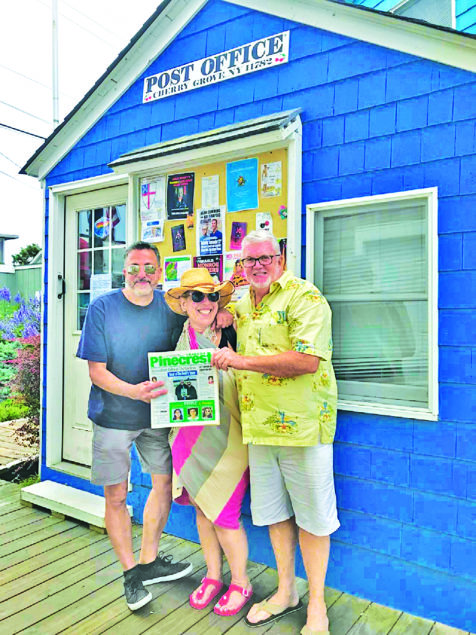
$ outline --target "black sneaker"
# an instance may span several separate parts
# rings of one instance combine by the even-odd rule
[[[192,572],[193,566],[191,563],[183,562],[172,563],[172,555],[163,556],[163,552],[160,552],[155,561],[147,564],[139,564],[137,567],[139,571],[141,580],[143,585],[150,585],[159,582],[169,581],[178,579],[188,575]]]
[[[134,611],[145,605],[152,600],[152,594],[144,588],[137,565],[131,569],[124,572],[124,590],[127,604],[130,610]]]

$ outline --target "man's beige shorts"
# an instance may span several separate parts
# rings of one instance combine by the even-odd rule
[[[296,524],[305,531],[318,536],[327,536],[337,530],[340,525],[337,515],[333,473],[333,444],[319,444],[307,447],[267,446],[249,444],[249,457],[251,488],[251,507],[253,523],[260,526],[278,523],[295,516]]]

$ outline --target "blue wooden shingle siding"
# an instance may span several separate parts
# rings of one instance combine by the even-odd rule
[[[471,577],[475,559],[476,429],[476,270],[475,87],[474,76],[465,71],[216,1],[206,6],[167,49],[49,175],[48,186],[109,172],[107,162],[124,152],[164,140],[295,107],[303,107],[303,205],[330,200],[434,186],[439,188],[440,273],[439,277],[440,419],[437,423],[347,412],[339,412],[335,459],[336,481],[342,528],[334,535],[328,585],[467,630],[475,630],[476,587]],[[290,28],[290,64],[142,106],[142,81],[145,76]],[[132,475],[134,489],[130,496],[138,521],[151,483],[134,461]],[[250,558],[274,563],[265,531],[252,528],[247,516],[244,521],[252,534]],[[174,507],[168,529],[181,535],[196,537],[192,510]],[[67,481],[78,488],[99,491],[84,481],[72,477]],[[64,480],[64,476],[45,468],[42,477]]]
[[[476,4],[475,0],[455,0],[456,30],[476,34]],[[346,0],[346,3],[364,6],[370,8],[382,11],[389,11],[395,7],[398,3],[398,0]]]

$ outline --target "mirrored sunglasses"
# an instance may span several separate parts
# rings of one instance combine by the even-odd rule
[[[135,264],[131,264],[126,269],[128,274],[134,275],[138,275],[140,271],[140,265]],[[144,266],[144,270],[145,274],[150,275],[154,274],[157,270],[156,266],[152,264],[145,264]]]
[[[202,302],[206,296],[210,302],[218,302],[220,298],[220,294],[218,291],[206,294],[200,291],[193,291],[189,294],[193,302],[198,303]]]

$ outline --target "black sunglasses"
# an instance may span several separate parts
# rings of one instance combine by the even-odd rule
[[[210,302],[218,302],[220,298],[220,294],[218,291],[206,294],[200,291],[194,291],[190,292],[190,296],[193,302],[198,303],[202,302],[206,296]]]

